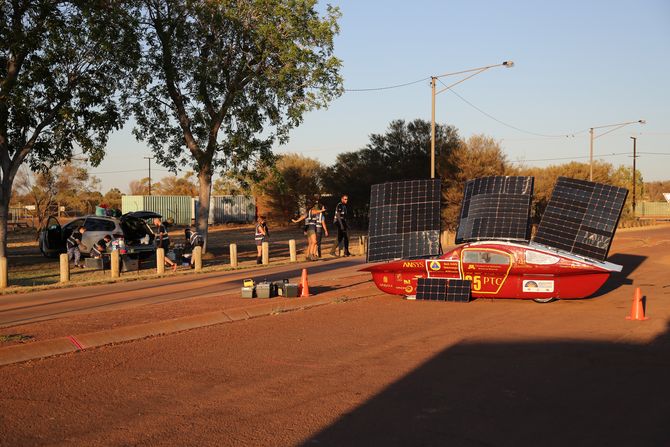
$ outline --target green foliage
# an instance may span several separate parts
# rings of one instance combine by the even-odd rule
[[[324,18],[317,14],[314,0],[287,1],[271,0],[242,1],[236,0],[144,0],[139,12],[147,25],[144,30],[146,51],[141,73],[135,86],[138,98],[134,105],[137,122],[135,136],[151,145],[160,164],[170,168],[189,165],[199,172],[203,169],[239,170],[254,164],[256,160],[270,155],[270,146],[276,139],[285,143],[290,129],[300,124],[305,111],[324,106],[341,93],[340,61],[332,55],[339,10],[329,7]]]
[[[539,221],[546,207],[558,177],[562,176],[589,181],[590,171],[590,163],[576,162],[570,162],[560,165],[553,165],[543,168],[520,168],[520,175],[529,175],[535,177],[534,195],[532,209],[535,223]],[[626,188],[629,192],[622,214],[622,220],[632,219],[632,169],[624,166],[616,167],[610,163],[600,160],[594,160],[593,169],[593,181]],[[638,171],[636,175],[637,190],[640,191],[643,184],[641,173]]]
[[[506,175],[516,175],[516,171],[507,160],[498,141],[484,135],[473,135],[466,141],[459,144],[457,148],[450,153],[448,158],[444,155],[440,158],[441,162],[438,166],[438,173],[442,180],[442,219],[444,228],[454,230],[458,224],[458,220],[465,182],[478,177]]]
[[[256,189],[266,196],[267,202],[266,215],[274,216],[275,220],[281,220],[288,222],[291,217],[296,217],[300,210],[309,206],[318,199],[323,191],[322,179],[325,168],[318,160],[297,154],[286,154],[279,157],[273,169],[269,169],[266,177],[262,182],[258,183]]]
[[[122,108],[125,83],[138,57],[138,49],[135,20],[125,13],[126,2],[122,0],[96,1],[76,0],[16,0],[0,1],[0,256],[5,256],[7,211],[11,196],[14,179],[20,167],[27,161],[34,171],[47,171],[60,162],[71,158],[75,148],[87,154],[89,162],[95,166],[101,162],[109,133],[120,128],[126,118]]]
[[[352,206],[359,210],[365,210],[368,206],[371,184],[408,179],[430,178],[430,145],[431,133],[430,122],[419,119],[409,122],[399,120],[391,121],[386,134],[372,134],[366,147],[358,151],[338,154],[335,164],[326,170],[324,177],[324,184],[327,191],[335,195],[349,194]],[[436,129],[436,155],[438,176],[453,170],[451,155],[459,145],[460,141],[455,127],[437,124]]]
[[[193,172],[186,172],[183,177],[171,176],[165,177],[152,186],[152,193],[156,195],[176,195],[197,196],[198,190],[196,185],[193,181]]]
[[[115,209],[121,210],[122,206],[122,199],[123,193],[117,188],[112,188],[105,193],[102,199],[102,203],[107,204],[110,208]]]

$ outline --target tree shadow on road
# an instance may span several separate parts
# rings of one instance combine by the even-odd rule
[[[670,446],[670,357],[670,332],[666,332],[648,345],[581,341],[560,341],[461,343],[445,350],[305,442],[304,446],[565,446]]]

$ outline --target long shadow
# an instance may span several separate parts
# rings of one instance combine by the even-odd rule
[[[610,276],[603,286],[595,293],[590,297],[592,298],[604,295],[624,285],[631,285],[634,281],[628,277],[649,257],[645,256],[628,254],[623,254],[617,253],[608,258],[608,261],[622,266],[622,271],[613,273]]]
[[[443,351],[325,429],[304,441],[303,446],[627,446],[670,446],[670,357],[670,333],[666,332],[649,345],[578,341],[547,341],[500,343],[461,343]]]

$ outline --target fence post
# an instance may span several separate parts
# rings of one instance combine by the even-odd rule
[[[60,254],[60,282],[65,283],[70,281],[70,277],[69,262],[68,255],[65,253]]]
[[[5,257],[0,257],[0,289],[4,289],[7,288],[8,284],[8,269],[7,258]]]
[[[118,250],[114,250],[111,252],[110,259],[110,264],[111,278],[119,278],[120,274],[120,254]]]
[[[297,262],[296,246],[296,242],[294,239],[290,239],[292,240],[289,240],[289,248],[290,258],[290,262]]]
[[[202,247],[200,246],[196,246],[193,250],[192,254],[194,261],[194,270],[199,273],[202,269]]]
[[[262,243],[262,264],[264,265],[268,265],[269,263],[269,243],[266,241]]]
[[[237,245],[235,243],[231,243],[230,246],[230,261],[231,267],[237,267],[238,265],[237,249]]]
[[[157,274],[161,275],[165,273],[165,250],[162,248],[157,248],[156,253],[156,260],[157,258],[156,268]]]

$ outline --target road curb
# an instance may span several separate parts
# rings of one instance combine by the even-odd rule
[[[271,300],[257,305],[240,307],[173,319],[111,329],[106,331],[94,332],[11,346],[0,349],[0,366],[40,359],[117,343],[127,342],[157,336],[170,334],[199,328],[249,319],[321,306],[338,300],[338,297],[323,297],[298,299],[288,302],[276,303]]]

